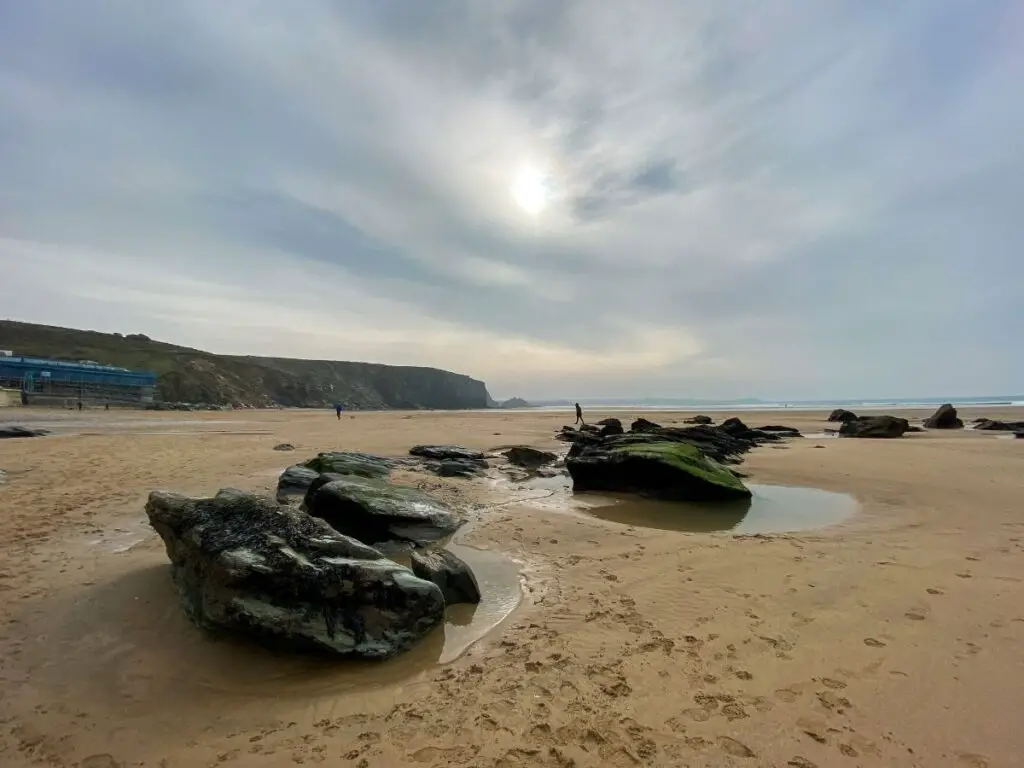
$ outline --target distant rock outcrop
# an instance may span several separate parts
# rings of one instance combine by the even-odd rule
[[[940,406],[931,417],[927,418],[924,422],[925,427],[931,429],[958,429],[963,428],[964,424],[962,420],[958,417],[956,408],[951,404],[947,403]]]
[[[514,397],[507,400],[500,402],[497,407],[504,409],[528,408],[533,407],[530,403],[523,399],[518,397]]]
[[[877,416],[863,416],[858,419],[844,422],[839,431],[840,437],[873,438],[900,438],[908,431],[910,426],[907,419],[885,415]]]
[[[145,509],[151,525],[163,539],[184,610],[192,621],[206,630],[243,635],[272,646],[293,650],[384,659],[405,650],[444,620],[445,601],[439,586],[415,576],[409,569],[384,558],[381,553],[297,509],[234,490],[223,490],[211,499],[192,499],[160,491],[151,493]]]

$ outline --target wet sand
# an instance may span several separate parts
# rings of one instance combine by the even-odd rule
[[[8,475],[0,490],[0,766],[275,766],[314,763],[361,766],[1009,766],[1020,765],[1024,735],[1017,726],[1024,699],[1024,443],[970,431],[915,434],[898,441],[803,439],[754,450],[742,466],[753,484],[811,487],[855,497],[856,512],[825,528],[782,534],[686,533],[551,509],[553,491],[403,474],[399,476],[471,511],[478,520],[460,543],[514,558],[524,598],[513,614],[448,664],[461,618],[408,655],[383,665],[337,664],[273,655],[245,644],[207,639],[184,619],[171,586],[161,543],[144,525],[143,502],[153,487],[206,495],[221,487],[270,488],[283,466],[321,450],[346,448],[397,455],[419,442],[452,442],[486,450],[520,442],[551,449],[553,430],[572,416],[547,412],[355,414],[338,422],[331,413],[273,412],[135,414],[90,412],[42,415],[56,431],[48,438],[0,441],[0,466]],[[747,424],[781,423],[820,433],[824,413],[740,413]],[[994,408],[961,413],[1020,420],[1020,409]],[[31,422],[39,412],[10,410],[0,420]],[[647,414],[663,424],[682,420],[687,414]],[[296,445],[294,454],[271,450],[280,441]]]

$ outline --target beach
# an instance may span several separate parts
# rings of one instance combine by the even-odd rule
[[[149,491],[159,488],[205,497],[224,487],[270,492],[284,467],[329,449],[403,455],[416,443],[455,444],[486,451],[519,444],[565,451],[553,436],[572,414],[552,411],[348,413],[258,410],[208,413],[65,412],[7,409],[0,419],[51,428],[47,437],[0,441],[0,607],[0,763],[4,766],[286,766],[294,764],[468,766],[960,766],[971,768],[1021,765],[1024,735],[1018,725],[1024,697],[1024,441],[968,430],[929,431],[894,440],[838,439],[824,435],[826,412],[739,413],[747,425],[785,424],[810,435],[754,449],[740,467],[751,483],[820,489],[853,497],[855,512],[824,528],[770,534],[692,533],[624,524],[558,508],[545,490],[411,473],[395,476],[467,511],[474,521],[459,542],[514,561],[523,598],[509,615],[449,661],[441,636],[385,664],[324,664],[208,639],[185,618],[170,580],[163,544],[147,524],[143,508]],[[1023,418],[1024,407],[961,408],[961,417]],[[692,415],[659,410],[646,416],[667,426]],[[929,410],[890,411],[918,422]],[[273,451],[278,443],[292,443],[295,452]],[[644,414],[614,411],[624,421]]]

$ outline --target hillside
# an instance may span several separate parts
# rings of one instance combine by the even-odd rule
[[[120,335],[0,320],[0,349],[13,350],[16,355],[48,357],[70,360],[89,360],[133,369],[150,370],[158,374],[158,398],[165,401],[264,406],[275,404],[300,407],[320,407],[338,403],[356,409],[455,409],[486,408],[490,399],[484,383],[467,376],[437,369],[350,362],[220,355],[152,340],[140,334]]]

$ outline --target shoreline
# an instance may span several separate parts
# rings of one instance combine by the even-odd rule
[[[1024,701],[1017,659],[1024,636],[1024,525],[1017,512],[1024,485],[1022,445],[968,430],[914,434],[896,441],[793,439],[786,450],[757,447],[741,465],[752,483],[820,488],[854,496],[859,510],[847,521],[825,529],[766,535],[664,531],[550,512],[481,483],[402,474],[451,504],[477,509],[479,518],[459,544],[511,554],[535,570],[527,580],[534,594],[456,660],[405,676],[368,676],[355,698],[295,660],[273,671],[251,653],[207,643],[184,619],[166,573],[166,556],[152,531],[130,550],[118,552],[117,527],[135,536],[146,492],[158,486],[202,496],[226,486],[266,490],[282,468],[320,450],[347,449],[399,455],[418,442],[452,442],[483,450],[519,443],[551,449],[562,415],[525,408],[514,412],[368,412],[340,423],[321,412],[245,411],[226,414],[240,433],[209,431],[206,413],[186,414],[195,430],[158,434],[164,416],[181,419],[182,413],[146,412],[150,428],[3,441],[0,460],[10,479],[0,490],[0,559],[2,681],[10,692],[0,704],[0,761],[6,765],[69,764],[108,754],[124,764],[182,766],[223,762],[266,767],[295,762],[493,766],[536,765],[666,765],[786,764],[799,756],[816,765],[1010,765],[1024,745],[1011,720]],[[783,421],[810,433],[825,426],[822,412],[795,413]],[[692,412],[646,411],[667,424]],[[985,416],[1015,418],[1015,409],[989,408]],[[295,453],[272,452],[278,441],[296,444]]]

